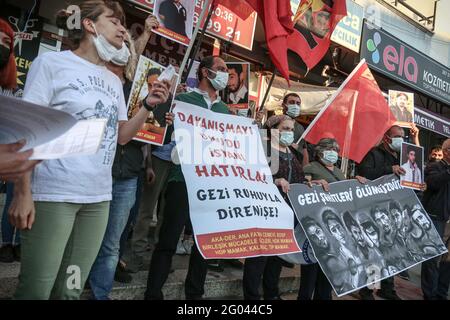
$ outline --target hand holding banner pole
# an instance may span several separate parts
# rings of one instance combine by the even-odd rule
[[[272,73],[272,75],[267,88],[265,92],[264,96],[259,109],[258,111],[262,111],[264,107],[264,106],[269,94],[269,92],[273,83],[276,73],[276,67],[274,66]]]
[[[193,65],[194,60],[197,55],[204,37],[205,33],[213,12],[214,0],[206,0],[200,15],[191,40],[184,57],[179,71],[181,80],[180,83],[184,83],[186,80]],[[192,51],[199,29],[207,10],[210,6],[211,7],[202,29],[202,33],[197,42],[196,48]],[[188,67],[186,71],[185,76],[183,76],[183,70],[185,69],[187,62],[189,58],[191,58]],[[191,51],[193,53],[191,56]]]

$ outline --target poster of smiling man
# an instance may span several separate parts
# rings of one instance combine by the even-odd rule
[[[413,190],[402,187],[398,178],[394,175],[388,175],[362,185],[355,180],[342,181],[330,184],[330,191],[326,192],[319,186],[310,187],[300,184],[291,185],[289,197],[299,221],[312,247],[315,256],[337,295],[341,296],[374,284],[434,257],[444,254],[447,250],[430,219]]]

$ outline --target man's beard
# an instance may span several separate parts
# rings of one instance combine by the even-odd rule
[[[230,93],[235,93],[239,90],[241,86],[241,82],[239,80],[236,86],[236,89],[232,90],[233,89],[229,88],[228,89]]]

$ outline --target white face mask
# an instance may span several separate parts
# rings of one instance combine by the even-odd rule
[[[237,114],[238,116],[247,117],[248,113],[248,109],[238,109]]]
[[[118,52],[117,55],[112,58],[111,62],[119,66],[123,66],[127,65],[128,62],[131,54],[128,48],[124,43],[122,47]]]
[[[287,110],[286,114],[292,118],[295,118],[299,116],[300,114],[300,106],[296,104],[288,104],[287,106]]]
[[[117,65],[122,66],[126,65],[128,61],[130,53],[124,42],[122,45],[122,49],[118,49],[109,43],[107,39],[103,35],[99,35],[96,29],[94,24],[93,26],[97,36],[93,38],[93,41],[99,56],[103,61],[108,62],[112,62]]]
[[[393,140],[392,141],[390,145],[391,149],[398,152],[402,149],[401,148],[403,142],[403,138],[401,137],[395,137],[391,139]]]
[[[210,69],[207,69],[211,72],[216,74],[216,76],[214,79],[208,78],[214,88],[214,89],[219,91],[225,89],[228,83],[228,79],[229,75],[228,72],[219,71],[215,71]]]

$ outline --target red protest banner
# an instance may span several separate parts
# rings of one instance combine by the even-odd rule
[[[209,258],[240,258],[244,255],[249,256],[259,256],[262,252],[273,255],[282,254],[289,251],[294,252],[299,249],[293,238],[291,229],[273,229],[249,228],[245,229],[232,231],[211,233],[198,235],[196,239],[203,255]]]
[[[341,19],[347,15],[346,0],[302,0],[298,9],[294,17],[295,29],[288,39],[289,45],[289,49],[297,53],[302,59],[310,71],[323,57],[327,51],[330,45],[330,38],[334,29]]]

